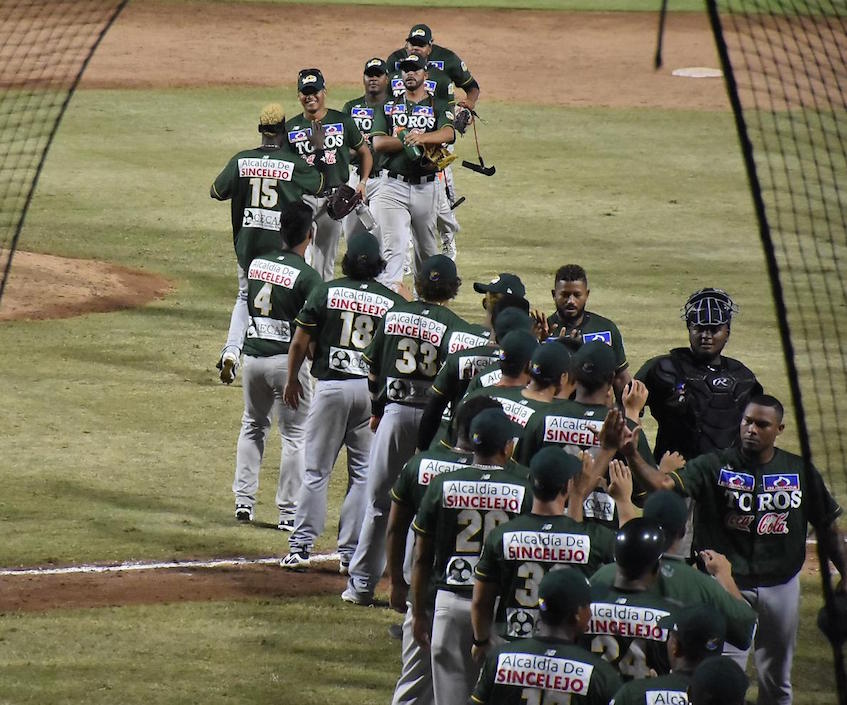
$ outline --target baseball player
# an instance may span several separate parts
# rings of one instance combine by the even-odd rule
[[[230,384],[235,380],[248,323],[246,269],[253,258],[279,248],[280,226],[280,212],[286,204],[298,201],[306,194],[315,195],[323,189],[323,176],[288,149],[285,140],[284,115],[280,104],[268,104],[260,112],[258,130],[262,137],[262,144],[257,148],[240,152],[232,157],[211,186],[210,195],[214,200],[231,200],[231,219],[238,274],[238,294],[232,311],[228,336],[217,365],[222,383]]]
[[[644,504],[643,516],[657,522],[665,533],[667,545],[660,560],[660,570],[656,587],[657,593],[686,604],[705,604],[718,611],[727,622],[726,641],[739,649],[748,649],[752,641],[756,620],[756,614],[741,594],[732,575],[732,567],[726,557],[712,550],[703,550],[699,557],[706,573],[691,566],[685,561],[685,555],[680,548],[686,532],[687,505],[678,493],[663,490],[652,493]],[[613,584],[615,577],[615,565],[607,565],[600,568],[592,577],[592,584],[608,586]]]
[[[659,525],[650,519],[634,518],[621,527],[617,534],[615,544],[616,577],[612,586],[606,587],[592,584],[591,620],[585,634],[592,651],[600,654],[617,669],[625,681],[649,676],[651,668],[658,676],[670,671],[666,646],[669,631],[658,622],[682,605],[657,594],[650,589],[656,582],[659,570],[659,560],[665,545],[665,537]]]
[[[721,354],[729,339],[731,322],[738,308],[727,293],[718,289],[708,288],[697,291],[688,298],[683,309],[683,316],[688,328],[690,347],[672,349],[669,354],[653,358],[644,364],[635,376],[649,388],[647,404],[658,425],[654,455],[658,461],[666,452],[678,452],[687,459],[709,452],[727,448],[735,442],[742,411],[751,398],[762,393],[762,389],[753,372],[739,361]]]
[[[324,281],[330,281],[334,276],[335,262],[342,226],[340,222],[332,219],[326,211],[327,197],[335,188],[349,180],[350,150],[357,154],[359,179],[356,189],[364,199],[367,195],[366,186],[373,164],[373,159],[370,150],[354,120],[348,114],[325,107],[326,89],[324,77],[317,68],[302,69],[298,75],[298,97],[304,109],[302,113],[288,120],[285,124],[288,141],[294,151],[311,165],[319,166],[325,176],[324,189],[320,197],[311,203],[315,210],[316,233],[312,249],[313,266],[321,275]]]
[[[784,431],[782,404],[769,394],[753,397],[744,409],[740,425],[740,445],[693,458],[678,472],[660,473],[633,457],[631,446],[624,449],[630,465],[651,489],[673,489],[695,500],[693,548],[696,554],[709,549],[723,553],[731,563],[736,583],[759,617],[754,654],[759,685],[758,705],[788,705],[792,702],[791,669],[799,615],[799,572],[805,559],[807,526],[811,522],[829,557],[844,581],[845,571],[843,547],[836,519],[842,513],[815,467],[807,467],[801,457],[775,447],[776,438]],[[732,653],[745,668],[749,652]]]
[[[383,572],[385,563],[385,532],[390,504],[389,492],[400,470],[414,453],[418,426],[435,374],[446,356],[450,330],[467,323],[444,305],[455,297],[461,284],[454,263],[443,255],[435,255],[422,264],[415,284],[420,300],[396,304],[385,316],[362,357],[370,367],[368,381],[372,401],[371,426],[376,432],[368,459],[367,506],[358,544],[349,569],[350,579],[341,599],[354,604],[365,605],[372,603],[374,589]]]
[[[596,340],[602,341],[614,349],[616,362],[614,387],[619,397],[624,387],[631,379],[622,337],[617,327],[612,321],[586,309],[590,291],[585,270],[580,265],[568,264],[559,268],[554,277],[554,288],[551,293],[557,310],[546,319],[550,335],[574,337],[585,343]]]
[[[352,118],[373,153],[370,136],[375,112],[384,111],[385,104],[389,97],[388,67],[382,59],[375,57],[366,62],[363,71],[364,94],[345,103],[341,111]],[[370,231],[381,240],[381,234],[372,219],[372,215],[369,210],[365,213],[351,212],[343,221],[344,236],[348,239],[356,232]],[[381,169],[379,160],[375,158],[366,186],[367,200],[373,199],[381,182],[379,177]],[[351,170],[348,185],[355,188],[359,181],[358,163]]]
[[[588,577],[601,565],[614,560],[613,552],[615,535],[611,530],[596,524],[579,523],[564,515],[573,481],[582,469],[582,461],[558,448],[550,447],[542,450],[533,458],[530,469],[533,497],[531,513],[517,517],[493,530],[485,540],[481,556],[476,568],[471,612],[477,656],[486,650],[492,635],[492,616],[498,636],[508,639],[525,638],[533,635],[538,619],[538,587],[545,573],[569,564]],[[611,448],[599,462],[609,463],[616,450]]]
[[[486,660],[470,702],[481,705],[511,705],[568,703],[583,705],[606,705],[621,682],[617,673],[603,660],[578,645],[590,616],[591,587],[582,573],[569,566],[546,574],[538,587],[539,634],[535,637],[511,642],[495,650]]]
[[[356,546],[366,503],[367,462],[372,436],[369,426],[371,407],[367,383],[368,368],[362,356],[386,312],[402,299],[396,294],[373,280],[384,268],[378,240],[365,231],[350,238],[342,263],[343,277],[317,287],[296,318],[297,329],[289,351],[288,375],[283,397],[287,406],[296,410],[304,393],[299,374],[311,342],[315,343],[312,355],[311,375],[317,380],[306,426],[309,440],[305,456],[305,473],[289,542],[290,552],[281,562],[282,567],[306,568],[315,538],[322,533],[325,524],[329,478],[342,445],[347,449],[348,486],[339,521],[338,547],[342,572],[346,570]]]
[[[473,377],[469,384],[465,397],[469,399],[478,396],[481,389],[492,387],[524,389],[530,383],[529,363],[533,354],[538,346],[537,338],[534,346],[527,344],[525,348],[522,343],[528,340],[525,336],[513,336],[512,333],[525,332],[529,331],[511,331],[504,337],[500,347],[500,358],[497,362],[482,368],[479,374]],[[507,337],[511,343],[507,345]]]
[[[281,401],[287,376],[288,353],[297,314],[321,278],[302,258],[312,235],[312,211],[305,203],[297,202],[285,207],[280,214],[281,232],[287,247],[254,259],[247,268],[249,324],[244,345],[243,389],[245,406],[237,447],[234,486],[236,520],[252,522],[259,482],[259,472],[272,412],[276,414],[282,441],[282,450],[276,502],[279,512],[279,527],[284,529],[293,518],[304,469],[305,421],[311,399],[311,389],[304,369],[299,380],[304,386],[303,400],[297,409],[286,408]]]
[[[669,628],[667,648],[671,671],[666,675],[636,679],[624,684],[615,694],[609,705],[652,705],[656,703],[687,703],[687,692],[694,670],[706,658],[721,655],[726,631],[726,621],[722,614],[705,605],[691,605],[677,610],[660,621],[659,626]]]
[[[471,657],[473,634],[470,611],[474,568],[479,558],[483,542],[491,530],[531,508],[531,486],[528,482],[502,470],[513,450],[512,424],[502,411],[487,409],[474,416],[470,429],[474,452],[474,466],[436,477],[431,481],[412,526],[417,535],[411,585],[413,614],[412,629],[416,641],[423,646],[429,646],[432,660],[433,691],[436,705],[463,702],[470,694],[478,674],[478,667]],[[431,621],[426,609],[428,592],[434,580],[437,590]]]
[[[385,255],[388,265],[380,281],[391,286],[401,281],[404,254],[411,236],[415,253],[415,271],[419,270],[424,260],[438,252],[435,236],[438,195],[436,188],[437,166],[421,164],[422,149],[427,145],[441,145],[454,142],[453,114],[448,104],[428,94],[424,84],[427,74],[425,60],[413,54],[399,62],[406,91],[388,104],[385,113],[374,117],[372,140],[375,151],[385,156],[383,164],[383,182],[377,195],[371,202],[375,218],[383,234]]]
[[[745,698],[749,683],[747,676],[738,664],[726,657],[716,656],[706,659],[698,665],[693,674],[688,689],[689,705],[743,705],[747,702]]]

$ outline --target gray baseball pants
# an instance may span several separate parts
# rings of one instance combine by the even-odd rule
[[[371,232],[381,242],[381,233],[378,225],[370,230],[364,225],[354,210],[344,218],[342,222],[344,236],[349,242],[349,238],[356,234],[364,232]],[[380,177],[370,177],[366,184],[366,203],[371,203],[378,192],[381,181]],[[359,182],[358,172],[351,170],[351,175],[348,181],[348,185],[355,189]]]
[[[392,699],[392,705],[433,705],[434,699],[432,681],[432,670],[430,652],[416,642],[412,634],[412,608],[411,603],[407,602],[407,609],[404,618],[402,636],[402,666]]]
[[[230,323],[226,342],[221,352],[221,357],[227,352],[232,352],[236,357],[240,357],[245,336],[249,323],[249,312],[247,303],[248,287],[248,280],[245,272],[240,265],[237,265],[238,291],[231,315]]]
[[[372,442],[368,460],[367,503],[358,543],[349,568],[348,589],[364,600],[372,598],[376,585],[384,572],[386,560],[386,532],[391,500],[389,493],[403,466],[414,454],[417,438],[417,431],[424,408],[390,402],[386,407]]]
[[[758,624],[753,647],[758,680],[758,705],[792,705],[791,673],[799,619],[800,585],[799,576],[795,576],[786,583],[769,587],[762,587],[741,591],[744,597],[758,614]],[[750,651],[740,651],[726,644],[723,655],[730,656],[745,670]]]
[[[331,218],[326,211],[327,197],[316,198],[307,196],[302,199],[313,209],[316,216],[314,221],[315,233],[311,245],[311,265],[321,276],[324,281],[329,281],[333,279],[339,243],[342,232],[342,223]]]
[[[366,378],[345,380],[317,380],[306,424],[306,436],[309,440],[305,453],[305,473],[299,494],[293,532],[289,539],[290,550],[311,552],[315,539],[323,532],[326,520],[328,487],[330,476],[342,445],[347,446],[348,490],[341,507],[338,538],[338,551],[348,562],[356,548],[367,499],[367,463],[373,435],[369,427],[371,405]]]
[[[420,271],[422,262],[441,251],[436,239],[436,217],[438,205],[438,190],[434,181],[417,184],[412,184],[387,176],[387,171],[377,194],[371,202],[371,210],[382,232],[383,257],[387,263],[386,269],[377,280],[388,286],[403,279],[403,260],[411,237],[413,243],[415,256],[415,271]]]
[[[448,705],[467,702],[479,676],[480,666],[472,660],[473,630],[471,620],[471,595],[461,595],[445,590],[438,590],[436,596],[431,639],[431,655],[433,691],[436,705]]]
[[[297,497],[304,473],[305,426],[312,394],[308,373],[302,367],[299,376],[305,395],[298,409],[293,411],[282,403],[282,395],[287,376],[288,353],[265,357],[244,356],[242,379],[245,407],[237,446],[235,476],[232,487],[236,504],[255,505],[259,484],[259,472],[273,413],[276,417],[282,442],[279,477],[276,495],[276,503],[281,517],[294,517]]]
[[[448,245],[455,239],[455,235],[459,232],[460,227],[455,215],[449,195],[453,193],[454,186],[452,169],[449,165],[439,176],[437,180],[438,188],[437,230],[443,245]]]

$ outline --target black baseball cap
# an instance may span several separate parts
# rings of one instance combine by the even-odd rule
[[[378,57],[375,57],[368,60],[365,65],[363,71],[365,75],[373,76],[384,75],[389,73],[387,65],[385,61]]]
[[[658,623],[660,627],[674,631],[681,645],[685,655],[692,657],[702,654],[708,656],[721,654],[726,636],[726,620],[723,614],[717,611],[714,607],[704,604],[695,604],[683,607],[660,619]]]
[[[577,475],[581,470],[582,463],[577,457],[556,446],[547,446],[538,451],[532,458],[529,465],[530,477],[543,487],[553,488],[566,486],[569,480]]]
[[[433,40],[432,31],[426,24],[416,24],[410,29],[409,34],[406,39],[409,43],[420,45],[431,44]]]
[[[742,668],[731,658],[723,656],[713,656],[702,661],[695,670],[690,681],[688,691],[690,705],[744,705],[749,681]]]
[[[529,315],[517,307],[507,307],[498,313],[494,322],[494,331],[496,340],[501,341],[509,332],[517,330],[531,331],[533,327],[533,322]]]
[[[564,347],[553,342],[548,342],[539,346],[531,358],[530,373],[533,377],[558,382],[562,374],[568,371],[570,362],[570,354]]]
[[[508,441],[514,438],[514,428],[512,423],[502,410],[490,408],[482,411],[473,418],[470,427],[470,437],[474,450],[484,455],[490,455],[502,451]]]
[[[376,263],[381,256],[380,245],[376,237],[369,232],[361,232],[355,234],[349,238],[347,245],[347,250],[346,255],[350,260],[354,260],[363,264]]]
[[[316,68],[301,69],[298,75],[298,91],[305,94],[310,93],[316,93],[325,88],[325,80],[320,70]]]
[[[397,63],[399,71],[410,71],[427,70],[427,59],[411,54],[401,60]]]
[[[499,359],[511,363],[519,364],[525,368],[532,358],[533,354],[539,345],[537,338],[527,330],[518,329],[508,332],[499,342],[500,352]]]
[[[601,380],[607,380],[609,376],[613,375],[617,367],[616,355],[612,347],[601,341],[596,340],[583,344],[573,355],[573,370],[585,378]]]
[[[570,567],[564,567],[559,569],[548,572],[542,579],[539,586],[539,595],[538,606],[541,614],[542,620],[555,625],[574,613],[581,607],[591,604],[591,588],[588,579],[579,571]]]
[[[688,508],[683,498],[675,492],[667,490],[660,490],[650,494],[644,505],[643,512],[643,517],[655,520],[664,530],[667,538],[670,542],[684,532],[688,513]]]
[[[525,286],[517,275],[509,273],[501,273],[487,284],[481,283],[474,283],[473,287],[476,292],[481,293],[504,294],[509,294],[521,297],[525,297],[526,291]]]
[[[432,281],[455,281],[458,277],[458,275],[455,263],[448,257],[442,254],[438,254],[430,257],[422,264],[420,274],[421,279]]]

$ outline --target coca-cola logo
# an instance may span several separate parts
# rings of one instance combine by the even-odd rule
[[[761,516],[757,526],[757,533],[760,535],[783,534],[788,534],[789,532],[787,525],[788,512],[776,513],[778,512],[770,512]]]
[[[728,528],[746,532],[750,532],[755,515],[747,514],[729,513],[725,519],[725,523]]]

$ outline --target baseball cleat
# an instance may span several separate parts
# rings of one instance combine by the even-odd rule
[[[442,254],[454,261],[456,260],[457,253],[457,249],[455,241],[455,237],[452,233],[447,235],[442,235]]]
[[[235,517],[237,521],[242,522],[251,522],[253,519],[253,506],[240,504],[236,505],[235,512]]]
[[[280,561],[280,567],[293,570],[304,570],[310,566],[310,560],[309,553],[305,551],[292,551]]]
[[[282,531],[293,531],[294,527],[294,517],[280,517],[277,528]]]
[[[373,597],[364,594],[358,593],[348,587],[342,594],[341,598],[343,601],[354,605],[367,607],[373,605]]]
[[[224,354],[220,362],[220,379],[223,384],[232,384],[236,379],[238,367],[238,358],[232,353],[229,352]]]

